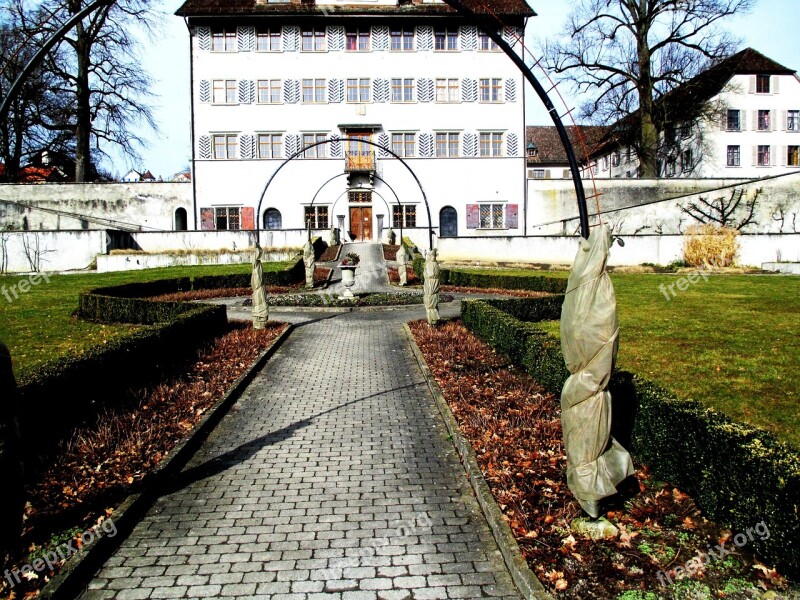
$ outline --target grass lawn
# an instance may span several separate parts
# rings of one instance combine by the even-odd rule
[[[672,284],[685,275],[637,274],[611,274],[618,300],[618,309],[621,328],[618,363],[621,368],[640,374],[664,386],[681,398],[694,398],[738,420],[762,427],[800,448],[800,400],[798,368],[800,364],[800,276],[717,275],[693,284],[670,300],[666,299],[659,286]],[[558,322],[544,324],[553,334],[558,335]]]
[[[97,274],[89,273],[50,276],[49,284],[43,280],[24,294],[9,302],[4,295],[0,295],[0,337],[8,346],[11,351],[17,378],[22,380],[44,361],[66,354],[79,354],[90,346],[123,336],[137,326],[95,324],[71,317],[72,312],[77,308],[79,291],[95,287],[152,280],[170,277],[239,273],[250,273],[250,264],[213,266],[175,267]],[[27,277],[9,275],[0,277],[0,285],[8,289]],[[290,262],[264,263],[264,270],[284,270]]]

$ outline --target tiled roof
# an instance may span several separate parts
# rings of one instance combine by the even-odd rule
[[[406,16],[455,14],[455,10],[445,3],[428,3],[412,2],[390,6],[355,4],[346,5],[330,4],[319,6],[312,2],[258,2],[254,0],[188,0],[174,13],[180,16],[268,15],[272,16],[295,15],[368,14]],[[478,14],[494,14],[500,16],[514,16],[523,17],[534,16],[535,12],[530,8],[525,0],[462,0],[463,4]]]
[[[566,151],[561,142],[555,126],[526,126],[526,157],[527,155],[527,145],[532,142],[537,146],[537,156],[533,157],[527,156],[527,165],[548,164],[560,164],[567,165],[568,161]],[[580,125],[566,127],[568,136],[573,146],[578,162],[583,162],[586,157],[580,140],[581,136],[590,155],[594,152],[599,141],[608,129],[604,126],[596,126]]]

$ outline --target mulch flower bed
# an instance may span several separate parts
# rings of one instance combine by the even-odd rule
[[[224,395],[234,382],[281,333],[286,327],[284,323],[268,322],[265,330],[254,330],[249,323],[231,322],[227,332],[213,340],[198,352],[194,360],[174,365],[157,385],[143,389],[131,389],[124,400],[113,409],[102,412],[90,423],[75,431],[50,459],[46,467],[26,483],[27,500],[23,537],[24,555],[1,569],[13,569],[72,539],[76,548],[81,545],[80,534],[107,516],[113,516],[113,507],[131,493],[137,491],[143,479],[181,439],[187,435],[208,409]],[[55,573],[42,571],[10,589],[7,579],[0,579],[0,598],[33,598]]]
[[[317,260],[317,262],[329,262],[337,260],[342,245],[335,245],[333,246],[328,246],[323,252]]]
[[[400,247],[399,244],[390,245],[392,244],[382,244],[384,259],[387,261],[395,261],[397,253]]]
[[[407,285],[418,285],[422,283],[411,266],[407,266]],[[400,280],[399,277],[399,267],[388,267],[388,273],[389,281],[394,284],[399,284]],[[447,291],[458,291],[456,288]]]
[[[545,392],[527,375],[467,330],[458,320],[432,328],[423,321],[409,323],[415,338],[438,382],[464,436],[471,441],[486,480],[532,570],[555,597],[569,600],[604,599],[642,600],[704,598],[759,598],[764,590],[786,590],[788,583],[774,570],[760,563],[748,551],[747,544],[738,549],[732,542],[732,533],[705,519],[691,498],[670,484],[656,481],[646,468],[638,464],[635,477],[629,478],[604,515],[620,529],[612,540],[593,541],[571,530],[570,523],[582,514],[565,481],[566,459],[563,448],[559,398]],[[685,568],[691,560],[721,545],[732,552],[719,559],[711,559],[687,576]],[[756,514],[753,526],[760,520]]]
[[[440,290],[453,293],[488,295],[496,295],[518,297],[542,297],[552,295],[551,293],[546,292],[523,290],[519,290],[500,288],[483,288],[443,285]]]
[[[220,298],[248,296],[252,295],[252,290],[249,286],[240,288],[229,288],[205,289],[158,295],[148,298],[149,300],[160,301],[173,301],[177,302],[184,301],[203,300]],[[291,286],[267,286],[267,294],[279,294],[296,292],[300,289],[302,284],[298,283]],[[317,280],[317,273],[315,269],[315,283]]]

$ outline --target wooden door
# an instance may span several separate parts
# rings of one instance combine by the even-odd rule
[[[352,237],[358,241],[368,241],[372,239],[372,207],[350,207],[350,228]]]

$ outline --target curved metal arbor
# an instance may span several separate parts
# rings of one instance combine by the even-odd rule
[[[262,203],[271,184],[277,175],[289,162],[302,155],[308,150],[317,146],[330,144],[335,141],[342,142],[347,142],[352,141],[367,144],[386,152],[399,160],[412,176],[420,189],[426,209],[428,220],[429,244],[429,249],[433,249],[433,229],[430,208],[427,196],[416,173],[411,168],[404,159],[388,148],[371,141],[358,138],[353,138],[343,137],[335,140],[329,139],[313,143],[299,150],[284,160],[271,176],[265,185],[258,202],[256,214],[260,215]],[[256,218],[256,231],[258,239],[260,228]]]
[[[581,233],[582,237],[588,239],[589,235],[588,210],[579,168],[573,147],[563,123],[546,91],[528,66],[495,29],[487,26],[488,18],[479,16],[470,9],[460,0],[443,0],[450,6],[494,41],[514,63],[533,87],[551,117],[567,155],[578,204]],[[493,17],[498,21],[498,17]]]
[[[104,6],[110,6],[116,0],[98,0],[88,5],[65,22],[37,52],[31,59],[11,86],[8,92],[0,105],[0,121],[5,120],[11,104],[21,90],[22,85],[32,72],[41,62],[49,51],[79,22],[89,14],[95,10]]]
[[[339,178],[347,175],[347,173],[340,173],[335,175],[327,180],[319,187],[314,195],[310,204],[313,208],[314,203],[322,190],[327,184]],[[388,182],[376,173],[371,176],[385,184],[386,186],[393,194],[398,207],[402,205],[396,192]],[[375,193],[382,199],[387,206],[387,210],[389,210],[388,201],[375,190],[371,190]],[[400,223],[400,238],[402,241],[402,233],[403,227],[401,218]],[[336,203],[341,196],[339,196],[334,204]]]

